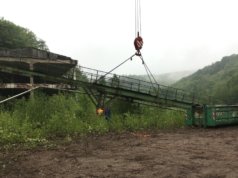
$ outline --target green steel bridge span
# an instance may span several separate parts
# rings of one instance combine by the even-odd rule
[[[168,107],[187,108],[193,106],[201,106],[205,103],[208,103],[210,99],[209,97],[198,97],[193,93],[187,92],[183,90],[150,82],[113,74],[85,67],[79,66],[75,68],[71,69],[71,73],[66,74],[62,76],[54,76],[46,74],[36,71],[4,66],[0,66],[0,72],[5,73],[21,76],[28,77],[35,77],[40,78],[48,84],[41,83],[27,84],[29,85],[23,84],[30,89],[36,87],[40,87],[51,88],[51,86],[56,86],[55,89],[82,91],[86,92],[91,98],[95,105],[103,105],[112,99],[117,97],[125,99],[129,101],[134,102],[150,105],[164,107]],[[21,84],[17,84],[17,86],[23,86]]]

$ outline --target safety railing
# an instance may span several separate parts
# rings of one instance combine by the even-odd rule
[[[82,80],[82,77],[87,82],[93,84],[111,87],[121,89],[123,89],[143,94],[147,94],[158,98],[167,100],[171,100],[175,102],[181,102],[187,104],[198,104],[202,102],[202,99],[199,100],[193,93],[190,93],[181,89],[179,89],[154,83],[150,83],[150,82],[124,76],[110,73],[81,66],[78,66],[80,72],[73,77],[77,80]]]
[[[81,82],[85,82],[89,84],[100,85],[106,89],[106,87],[110,87],[115,88],[119,90],[122,89],[127,90],[131,92],[135,92],[139,95],[140,94],[146,94],[156,98],[161,99],[173,101],[178,103],[182,103],[188,105],[194,104],[209,103],[202,98],[198,98],[195,94],[179,89],[171,87],[145,81],[124,76],[108,73],[102,71],[89,68],[80,66],[78,66],[78,69],[76,68],[75,72],[62,76],[66,79],[68,79],[77,81]],[[15,73],[17,70],[17,74],[20,75],[20,73],[25,73],[28,75],[32,75],[40,77],[49,78],[53,78],[49,74],[45,74],[38,72],[31,71],[19,69],[14,69]],[[60,77],[56,80],[60,81]],[[14,71],[9,70],[10,73]],[[6,69],[4,66],[4,72]],[[75,85],[76,84],[77,82],[73,84]]]

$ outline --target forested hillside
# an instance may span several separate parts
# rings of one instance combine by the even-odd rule
[[[5,18],[0,18],[0,49],[3,48],[13,49],[16,48],[33,47],[38,49],[47,50],[48,50],[48,48],[44,40],[38,38],[33,32],[28,29],[24,28],[4,19]]]
[[[184,89],[189,91],[194,92],[200,95],[205,95],[212,96],[221,100],[220,103],[233,104],[238,104],[238,55],[230,55],[232,56],[227,56],[225,57],[220,61],[213,64],[209,66],[207,66],[191,75],[182,79],[174,84],[173,86],[176,87]]]

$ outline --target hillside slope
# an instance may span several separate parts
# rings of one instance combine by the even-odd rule
[[[199,70],[193,74],[180,80],[174,84],[172,85],[175,87],[187,90],[188,91],[194,92],[198,94],[199,95],[204,95],[211,96],[220,100],[221,100],[220,103],[233,104],[238,104],[238,55],[230,55],[232,56],[227,56],[222,58],[222,60],[204,68]]]

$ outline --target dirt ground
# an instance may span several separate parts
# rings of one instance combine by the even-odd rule
[[[28,150],[24,149],[15,149],[14,151],[6,152],[2,151],[0,154],[0,177],[7,177],[11,178],[18,177],[29,178],[48,177],[67,177],[71,178],[84,177],[159,177],[168,178],[172,177],[189,178],[195,177],[214,178],[221,178],[225,177],[229,178],[238,177],[238,127],[212,128],[208,129],[188,128],[175,130],[152,132],[143,132],[116,134],[109,134],[102,136],[92,136],[75,140],[67,144],[59,144],[52,148],[40,147]]]

